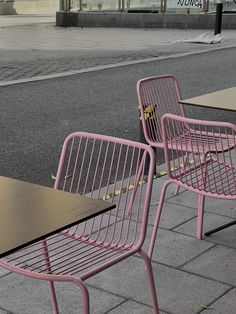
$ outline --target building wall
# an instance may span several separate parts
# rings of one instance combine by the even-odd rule
[[[31,14],[56,12],[59,8],[59,0],[0,0],[0,15],[24,14]]]
[[[56,25],[63,27],[73,26],[82,27],[121,27],[144,28],[164,28],[195,29],[214,29],[215,25],[215,14],[192,14],[158,13],[129,13],[109,12],[111,13],[103,12],[64,12],[60,11],[56,13]],[[236,14],[223,14],[222,21],[222,29],[236,29]]]

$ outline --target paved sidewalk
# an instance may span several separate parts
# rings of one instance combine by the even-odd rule
[[[77,73],[80,71],[95,70],[105,66],[113,66],[136,62],[144,62],[154,58],[163,58],[213,49],[221,49],[236,45],[236,31],[222,31],[224,43],[208,45],[178,42],[176,41],[199,36],[203,30],[120,29],[88,28],[89,29],[69,28],[64,29],[55,27],[53,16],[41,16],[37,16],[37,23],[34,16],[21,16],[4,17],[0,16],[0,83],[15,82],[35,78],[48,78],[58,75]],[[236,254],[235,225],[200,241],[196,237],[197,197],[191,193],[183,191],[177,196],[173,195],[174,186],[169,188],[158,234],[153,263],[159,304],[162,314],[195,314],[199,313],[236,314]],[[150,314],[151,310],[143,263],[139,257],[132,257],[129,263],[124,262],[103,272],[88,281],[88,287],[91,294],[91,313],[108,314]],[[47,283],[35,281],[0,270],[0,314],[47,314],[52,313]],[[206,201],[205,231],[236,218],[236,201],[223,202],[213,199]],[[70,284],[57,284],[58,297],[63,314],[82,313],[81,296],[78,288]],[[167,178],[163,176],[155,180],[152,199],[150,227],[155,213],[161,187]]]
[[[82,72],[134,63],[146,62],[163,58],[174,57],[182,55],[236,46],[236,31],[226,30],[222,31],[224,42],[217,44],[200,44],[183,42],[183,40],[194,38],[204,33],[213,36],[213,30],[188,30],[166,29],[142,29],[98,28],[80,28],[76,27],[66,28],[60,28],[55,26],[55,15],[44,15],[0,16],[0,84],[36,78],[48,78],[57,76],[77,74]]]

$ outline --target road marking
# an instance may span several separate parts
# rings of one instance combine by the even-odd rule
[[[197,50],[172,54],[165,56],[154,57],[129,61],[118,63],[113,64],[96,66],[88,68],[77,70],[67,71],[59,73],[52,74],[40,76],[36,76],[29,78],[7,81],[0,82],[0,87],[2,86],[6,86],[26,83],[39,81],[52,79],[70,76],[82,74],[92,72],[110,69],[115,68],[132,65],[157,61],[178,58],[192,55],[205,53],[213,51],[227,49],[231,48],[235,48],[235,45],[230,45],[232,46],[218,47],[211,49]]]

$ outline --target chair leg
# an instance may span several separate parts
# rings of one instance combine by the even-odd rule
[[[88,290],[85,284],[81,280],[77,278],[72,277],[68,280],[65,281],[69,281],[73,282],[79,286],[81,290],[83,303],[83,310],[84,314],[88,314],[90,313],[90,309],[89,294]],[[51,271],[51,267],[49,253],[47,244],[46,240],[42,240],[42,248],[45,259],[45,265],[47,266],[47,270],[49,274]],[[59,311],[56,296],[55,289],[53,281],[50,281],[49,284],[51,294],[52,302],[54,310],[54,314],[59,314]]]
[[[139,253],[143,258],[145,262],[147,273],[148,284],[150,293],[153,310],[153,314],[159,314],[158,302],[157,300],[155,284],[152,265],[151,262],[151,260],[145,252],[141,250]]]
[[[78,278],[72,277],[68,278],[68,277],[64,280],[62,279],[58,281],[67,282],[71,282],[75,284],[80,288],[82,296],[83,306],[83,314],[90,314],[90,306],[89,293],[87,288],[84,282]],[[50,288],[54,310],[54,314],[59,314],[55,291],[53,282],[51,281],[48,283],[50,284]]]
[[[156,239],[157,233],[158,228],[162,211],[164,201],[166,192],[168,185],[172,183],[172,182],[173,181],[169,180],[164,183],[164,184],[161,191],[160,198],[154,222],[153,229],[150,242],[148,254],[149,258],[152,259],[153,252]]]
[[[51,295],[51,298],[53,306],[54,314],[59,314],[59,310],[56,296],[54,284],[51,280],[49,283],[49,287]]]
[[[72,278],[71,281],[72,281],[77,285],[80,287],[82,295],[83,307],[83,314],[90,314],[90,306],[89,293],[87,288],[84,282],[81,280],[77,278]]]
[[[204,210],[205,200],[205,196],[200,194],[198,196],[198,211],[197,228],[197,237],[200,241],[202,238],[203,221]]]
[[[178,195],[180,188],[180,187],[181,186],[177,185],[174,192],[174,195]]]
[[[58,314],[59,312],[57,300],[56,296],[55,289],[53,281],[49,281],[49,287],[51,295],[52,302],[54,311],[54,314]],[[49,255],[48,248],[46,240],[42,240],[41,245],[42,243],[42,248],[45,259],[45,264],[47,268],[48,273],[51,273],[52,270],[51,269],[50,259]]]

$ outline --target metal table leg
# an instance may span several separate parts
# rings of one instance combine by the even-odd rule
[[[236,220],[234,220],[228,223],[218,227],[209,231],[205,233],[205,236],[208,236],[214,233],[222,230],[236,224]]]

